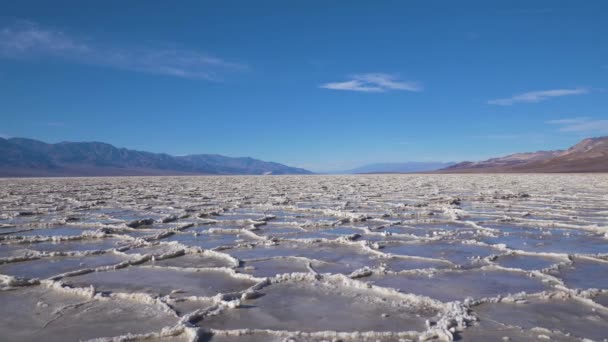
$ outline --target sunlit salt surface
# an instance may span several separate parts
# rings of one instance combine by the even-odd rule
[[[484,304],[478,307],[479,316],[509,325],[529,329],[537,327],[564,333],[569,333],[574,337],[586,337],[595,340],[601,340],[606,338],[606,325],[608,321],[608,313],[603,310],[599,310],[573,299],[556,299],[551,300],[539,299],[530,299],[525,303],[510,303]]]
[[[608,175],[400,175],[225,177],[151,177],[47,179],[0,179],[0,340],[19,341],[236,341],[413,341],[418,340],[511,341],[608,341]]]
[[[542,291],[549,288],[541,280],[530,277],[524,273],[486,269],[459,271],[441,271],[434,274],[423,273],[417,274],[385,274],[375,275],[368,278],[376,285],[398,289],[404,292],[418,294],[444,301],[464,300],[468,297],[474,298],[493,297],[523,292],[534,293]]]
[[[264,288],[265,295],[254,300],[244,302],[240,308],[204,318],[199,324],[204,327],[223,329],[239,329],[244,328],[295,331],[299,330],[309,332],[330,330],[347,331],[379,331],[424,330],[424,319],[435,316],[434,310],[418,307],[414,304],[401,303],[399,296],[385,296],[365,289],[337,288],[332,284],[311,282],[311,284],[289,283],[274,284]]]
[[[42,287],[34,287],[0,292],[0,307],[2,340],[9,341],[49,341],[84,340],[99,337],[108,337],[130,333],[143,333],[155,330],[160,326],[171,325],[177,323],[177,318],[169,312],[164,311],[156,305],[151,305],[130,300],[124,300],[109,298],[86,298],[80,295]]]

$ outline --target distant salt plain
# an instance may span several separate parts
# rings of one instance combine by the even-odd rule
[[[150,177],[38,179],[1,179],[0,189],[0,339],[10,341],[385,341],[448,340],[479,341],[507,340],[604,341],[608,340],[608,174],[564,174],[560,175],[367,175],[345,176]]]

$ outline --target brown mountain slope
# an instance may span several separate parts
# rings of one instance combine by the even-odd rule
[[[553,173],[578,172],[608,172],[608,137],[586,138],[566,151],[543,151],[531,153],[520,153],[498,158],[494,158],[479,162],[468,162],[460,163],[438,171],[442,173],[526,173],[530,172]]]

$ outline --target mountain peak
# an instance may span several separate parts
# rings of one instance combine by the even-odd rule
[[[502,157],[494,158],[479,162],[466,162],[457,164],[438,171],[443,173],[455,172],[459,173],[490,172],[496,173],[501,172],[545,172],[549,173],[562,172],[608,172],[608,137],[597,137],[595,138],[588,138],[583,140],[566,150],[546,151],[542,151],[527,153],[517,153]]]
[[[567,154],[576,153],[586,153],[590,152],[594,150],[608,150],[608,136],[604,137],[587,138],[582,140],[582,141],[565,151]]]

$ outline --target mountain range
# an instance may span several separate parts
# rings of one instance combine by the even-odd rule
[[[114,176],[137,175],[195,175],[200,174],[223,175],[301,174],[313,174],[305,169],[291,167],[278,163],[268,162],[246,157],[235,158],[212,154],[201,154],[181,156],[174,156],[166,154],[139,151],[116,147],[106,143],[96,142],[64,142],[51,144],[36,140],[23,138],[12,138],[8,139],[0,138],[0,177],[19,177],[78,176]]]
[[[277,163],[263,161],[247,157],[235,158],[212,154],[200,154],[177,156],[118,148],[106,143],[98,142],[64,142],[53,144],[26,138],[0,138],[0,177],[98,176],[157,175],[220,175],[313,174],[310,171]],[[421,172],[444,173],[555,173],[578,172],[608,172],[608,137],[587,138],[568,149],[518,153],[477,162],[444,163],[440,162],[415,162],[370,164],[339,173],[410,173]]]
[[[598,137],[596,138],[587,138],[566,150],[544,151],[512,154],[504,157],[494,158],[479,162],[461,162],[435,172],[444,173],[556,173],[579,172],[608,172],[608,137]]]

